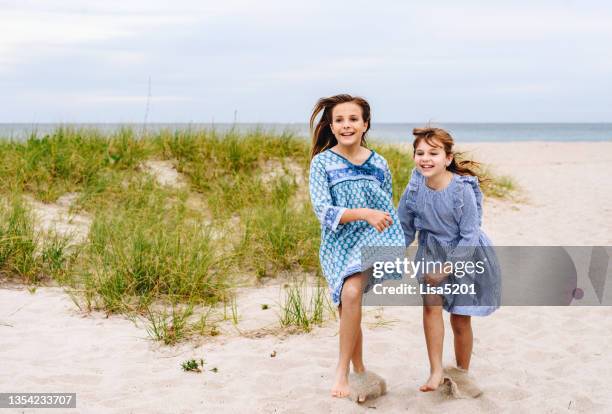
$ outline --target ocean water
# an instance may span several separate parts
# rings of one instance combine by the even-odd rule
[[[453,136],[456,142],[501,142],[524,141],[612,141],[612,123],[437,123],[432,125],[447,129]],[[234,128],[240,132],[244,132],[256,129],[278,133],[287,132],[297,136],[307,138],[309,134],[308,125],[304,123],[238,123],[234,124],[226,123],[157,123],[147,124],[146,128],[141,124],[88,124],[82,123],[50,124],[0,123],[0,139],[24,140],[34,132],[39,136],[49,133],[61,125],[77,128],[96,128],[104,132],[112,132],[124,127],[130,127],[139,133],[143,131],[153,132],[164,129],[194,129],[213,128],[220,132],[225,132]],[[422,127],[424,123],[374,123],[368,135],[371,140],[389,143],[402,143],[411,142],[412,138],[411,130],[415,127]]]

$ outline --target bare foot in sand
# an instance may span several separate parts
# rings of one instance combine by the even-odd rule
[[[333,397],[342,398],[348,397],[350,393],[348,378],[348,372],[339,368],[338,368],[336,372],[336,376],[334,384],[331,391],[331,394]]]
[[[441,369],[440,371],[436,371],[432,372],[426,383],[422,385],[419,389],[422,392],[427,392],[434,391],[441,385],[443,376],[443,372]]]

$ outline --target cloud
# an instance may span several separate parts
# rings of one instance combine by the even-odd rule
[[[3,11],[3,23],[0,27],[0,64],[14,66],[21,63],[27,63],[29,59],[43,55],[53,55],[74,47],[85,47],[89,44],[101,44],[113,39],[125,39],[147,30],[162,29],[168,26],[182,24],[190,19],[186,16],[165,16],[159,15],[141,16],[96,15],[71,12],[60,13],[54,12],[40,11],[35,13],[18,10],[19,11]]]
[[[612,64],[608,47],[612,42],[612,7],[605,2],[548,1],[530,2],[439,1],[433,4],[384,1],[375,4],[361,0],[326,2],[320,0],[305,2],[230,0],[226,1],[164,0],[105,1],[56,0],[52,2],[0,0],[3,24],[0,28],[0,88],[5,96],[13,96],[19,105],[8,105],[0,111],[0,120],[38,119],[48,121],[58,118],[86,121],[103,117],[110,122],[134,115],[139,121],[147,91],[147,79],[152,78],[151,120],[171,121],[175,119],[230,120],[238,107],[243,121],[302,121],[316,98],[339,90],[362,94],[385,107],[385,120],[405,120],[408,106],[418,119],[427,119],[432,112],[450,115],[456,120],[480,111],[468,107],[461,102],[487,102],[481,114],[500,121],[507,114],[531,116],[523,96],[548,102],[551,113],[583,113],[610,106],[610,97],[605,93]],[[589,91],[589,100],[582,99],[585,91]]]

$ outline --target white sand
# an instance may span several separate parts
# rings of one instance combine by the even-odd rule
[[[295,335],[271,334],[261,337],[256,333],[277,332],[279,285],[242,290],[238,298],[240,322],[237,328],[226,322],[220,336],[169,348],[150,341],[144,329],[120,316],[81,315],[67,295],[57,288],[39,288],[33,295],[23,288],[0,288],[0,392],[77,392],[78,409],[68,412],[177,412],[369,412],[375,407],[377,412],[611,412],[612,396],[608,388],[612,375],[612,318],[609,307],[579,308],[503,308],[490,317],[474,320],[475,342],[472,371],[485,393],[476,400],[451,400],[438,393],[421,394],[418,389],[428,372],[419,308],[365,308],[365,354],[368,367],[387,379],[388,395],[360,407],[349,401],[333,399],[328,395],[337,354],[337,324],[332,321],[308,334]],[[517,143],[469,145],[478,150],[479,158],[493,164],[499,172],[514,175],[528,200],[525,204],[487,200],[485,208],[485,229],[498,245],[612,245],[612,193],[609,180],[612,175],[612,143]],[[205,358],[207,369],[218,368],[218,372],[183,373],[179,364],[189,358]],[[445,362],[452,363],[452,335],[446,335]],[[271,304],[271,309],[261,310],[262,303]]]
[[[150,160],[143,163],[141,169],[153,176],[159,185],[164,186],[168,186],[176,188],[183,188],[187,186],[184,178],[176,169],[173,162],[168,160]]]
[[[485,206],[485,230],[498,245],[612,245],[612,185],[610,181],[612,174],[612,143],[559,143],[532,142],[528,143],[486,143],[463,145],[462,149],[470,152],[477,159],[490,164],[497,173],[514,177],[523,190],[527,202],[513,203],[490,201]]]
[[[92,219],[87,214],[71,212],[71,208],[74,204],[78,196],[78,193],[68,193],[63,195],[54,203],[45,203],[35,200],[31,197],[27,198],[36,219],[36,230],[42,233],[54,233],[61,237],[66,237],[72,243],[77,243],[85,241],[91,224]]]

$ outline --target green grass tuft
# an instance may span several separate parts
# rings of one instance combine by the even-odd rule
[[[318,279],[317,285],[309,287],[305,281],[295,281],[285,286],[284,298],[281,306],[280,323],[282,327],[293,327],[305,332],[310,332],[315,325],[321,325],[324,321],[327,315],[334,314],[334,311],[329,301],[329,296],[325,287],[323,287],[321,279]]]

